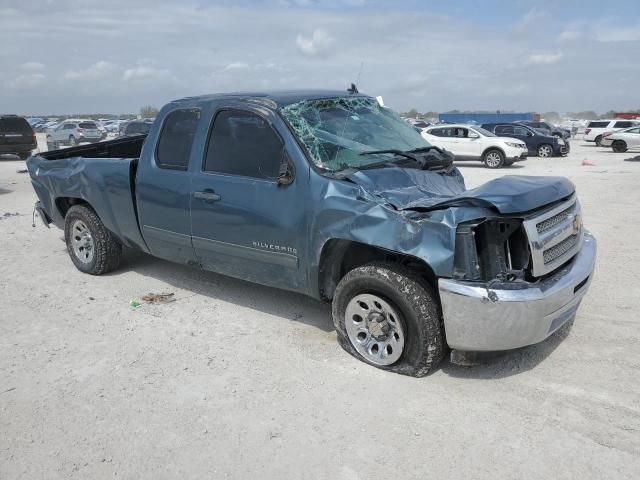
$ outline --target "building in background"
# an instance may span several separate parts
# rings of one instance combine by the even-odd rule
[[[498,111],[496,112],[467,112],[445,113],[440,113],[438,116],[440,122],[453,123],[481,124],[486,123],[508,123],[521,120],[530,121],[540,121],[540,115],[532,112],[507,112],[503,113]]]
[[[640,119],[640,112],[614,112],[613,118],[618,119],[618,118],[623,119],[630,119],[628,120],[636,119]]]

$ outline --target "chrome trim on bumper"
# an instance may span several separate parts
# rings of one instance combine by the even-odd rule
[[[537,343],[544,340],[574,316],[580,302],[587,291],[593,276],[597,246],[595,238],[585,230],[581,250],[566,264],[549,276],[536,283],[523,283],[481,284],[450,279],[439,279],[439,288],[447,341],[451,348],[468,351],[492,351],[513,349]]]

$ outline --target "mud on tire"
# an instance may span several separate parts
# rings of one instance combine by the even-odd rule
[[[111,232],[107,230],[94,210],[85,205],[75,205],[70,208],[65,217],[65,227],[64,231],[67,250],[75,266],[82,272],[94,275],[100,275],[116,269],[120,264],[122,253],[122,245]],[[79,219],[88,229],[91,235],[94,247],[93,256],[91,261],[87,262],[82,261],[77,255],[73,247],[73,227]]]
[[[350,354],[360,360],[385,370],[416,377],[425,376],[441,362],[447,350],[442,317],[438,302],[430,286],[412,270],[398,264],[382,262],[375,262],[354,269],[347,273],[338,284],[332,303],[332,313],[339,344]],[[357,351],[348,335],[345,323],[345,312],[350,300],[360,294],[375,294],[396,308],[400,312],[402,325],[404,332],[404,347],[401,355],[397,361],[390,365],[379,365],[371,362]]]

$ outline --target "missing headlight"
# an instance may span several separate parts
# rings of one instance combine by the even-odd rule
[[[516,218],[493,218],[473,223],[459,224],[456,233],[456,239],[454,269],[454,277],[474,281],[488,281],[492,280],[513,281],[526,278],[530,258],[526,236],[521,220]]]

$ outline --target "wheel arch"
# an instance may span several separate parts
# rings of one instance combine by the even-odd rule
[[[57,197],[55,200],[55,205],[58,212],[63,219],[66,217],[67,213],[72,206],[79,205],[84,205],[90,208],[95,212],[95,209],[84,199],[76,197]]]
[[[351,240],[339,239],[330,239],[325,242],[321,251],[317,278],[318,294],[321,299],[327,301],[332,299],[336,288],[341,279],[350,271],[360,266],[376,261],[384,261],[396,263],[409,267],[417,273],[423,280],[429,284],[437,296],[437,277],[429,264],[420,258],[386,249],[381,247],[365,244]]]
[[[499,146],[495,145],[491,145],[493,146],[489,146],[484,149],[481,155],[481,160],[484,160],[486,154],[491,151],[493,150],[497,150],[498,151],[506,158],[506,154],[503,148]]]

